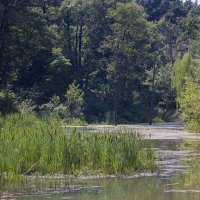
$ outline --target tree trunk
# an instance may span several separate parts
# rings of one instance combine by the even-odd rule
[[[82,40],[83,28],[82,21],[80,25],[79,36],[79,40],[78,55],[78,67],[80,71],[82,65],[81,60],[82,54],[81,56],[82,52]]]
[[[117,53],[116,64],[115,79],[115,92],[114,96],[115,94],[114,99],[114,125],[117,125],[118,123],[118,116],[119,110],[120,94],[120,79],[119,64],[119,59],[120,59]]]
[[[75,67],[78,72],[78,35],[79,27],[78,23],[76,27],[75,38],[75,52],[74,50],[75,57],[75,61],[74,64],[75,62]]]
[[[67,35],[68,47],[69,55],[71,55],[72,51],[71,44],[71,40],[70,27],[70,20],[68,15],[67,20]]]
[[[149,125],[152,125],[152,123],[154,112],[154,105],[155,91],[155,83],[156,69],[156,65],[153,65],[153,70],[152,85],[151,91],[150,104],[150,108],[149,121]]]

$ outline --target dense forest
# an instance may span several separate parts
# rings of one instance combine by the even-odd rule
[[[0,112],[4,115],[9,113],[20,112],[21,114],[36,113],[40,116],[53,115],[58,116],[68,122],[73,118],[80,119],[90,123],[104,122],[109,123],[130,123],[159,121],[169,121],[176,117],[177,108],[182,114],[188,128],[199,131],[200,111],[200,12],[198,2],[174,0],[68,0],[0,0]]]

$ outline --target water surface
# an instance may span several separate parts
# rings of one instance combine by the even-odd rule
[[[12,197],[1,197],[0,199],[33,200],[40,199],[38,200],[49,199],[64,200],[68,199],[81,200],[131,200],[194,200],[200,200],[200,159],[199,152],[194,150],[193,143],[199,138],[199,134],[193,135],[191,134],[185,135],[182,130],[171,127],[166,130],[166,125],[163,129],[159,127],[159,130],[156,126],[156,130],[149,129],[146,133],[143,127],[142,131],[146,139],[151,139],[155,144],[159,159],[156,161],[159,167],[159,169],[156,176],[143,177],[143,176],[135,178],[109,178],[73,180],[70,183],[73,188],[68,188],[68,186],[54,190],[50,192],[47,191],[42,193],[38,191],[31,194],[12,195]],[[184,144],[186,144],[187,148],[183,148]],[[168,130],[169,135],[166,134]]]

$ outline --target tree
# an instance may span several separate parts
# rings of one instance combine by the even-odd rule
[[[115,8],[108,11],[108,19],[112,22],[111,27],[111,34],[105,39],[103,47],[105,52],[109,53],[109,63],[107,68],[108,78],[110,85],[110,92],[113,96],[114,102],[114,122],[116,125],[119,121],[119,117],[120,105],[123,101],[125,97],[126,93],[126,88],[130,86],[131,81],[135,79],[136,73],[142,71],[141,66],[142,58],[147,48],[148,35],[146,30],[148,26],[144,16],[146,16],[142,7],[139,6],[135,3],[117,3]]]
[[[86,26],[88,15],[86,11],[88,10],[90,5],[90,1],[86,2],[81,0],[77,0],[65,1],[67,0],[63,1],[60,9],[62,14],[63,24],[63,33],[65,38],[64,43],[64,49],[67,57],[69,58],[72,65],[73,66],[76,77],[77,77],[81,74],[83,61],[83,38]]]
[[[84,95],[83,91],[79,88],[79,85],[78,85],[74,83],[70,84],[65,96],[66,96],[66,100],[65,105],[67,106],[68,114],[69,118],[79,118],[79,120],[82,116],[82,114],[84,103]]]
[[[174,108],[174,92],[170,87],[171,76],[167,75],[171,73],[177,59],[181,59],[186,52],[190,52],[192,57],[198,56],[200,51],[199,46],[199,16],[200,10],[198,5],[188,0],[184,3],[179,0],[135,0],[135,2],[128,0],[34,0],[27,1],[22,0],[0,0],[0,76],[1,110],[3,114],[21,109],[25,113],[33,110],[38,113],[40,106],[50,103],[50,107],[55,107],[58,97],[60,98],[59,111],[66,109],[66,89],[75,82],[84,94],[84,118],[90,122],[105,120],[105,116],[110,119],[115,118],[115,123],[146,122],[159,115],[167,118],[169,109]],[[174,77],[178,76],[179,71],[174,70]],[[26,91],[32,91],[33,99]],[[52,97],[56,98],[49,102]]]
[[[50,35],[48,35],[48,26],[47,21],[45,15],[40,12],[42,8],[34,1],[27,2],[22,0],[17,1],[8,1],[1,1],[0,6],[6,14],[2,16],[1,25],[2,26],[0,39],[1,46],[0,61],[1,70],[0,77],[0,83],[1,87],[6,87],[15,83],[15,86],[21,87],[22,85],[25,87],[32,87],[37,80],[39,85],[44,79],[44,73],[46,73],[47,64],[49,60],[47,59],[51,53],[52,41],[51,43]]]
[[[182,92],[184,91],[185,83],[185,77],[190,73],[191,69],[190,64],[191,66],[191,55],[188,53],[186,53],[182,59],[177,60],[173,71],[172,78],[172,85],[176,90],[177,96],[179,97],[181,93]]]
[[[192,71],[190,71],[190,73],[185,74],[184,83],[184,89],[182,89],[178,97],[177,101],[179,104],[179,112],[180,110],[182,114],[182,118],[186,124],[186,128],[193,131],[198,132],[200,131],[200,60],[193,60],[190,67],[192,67]]]

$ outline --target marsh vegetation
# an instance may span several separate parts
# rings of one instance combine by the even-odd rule
[[[0,187],[4,187],[8,182],[17,181],[23,177],[29,175],[56,175],[58,174],[80,176],[78,175],[113,174],[118,176],[126,174],[132,174],[136,172],[147,171],[151,171],[155,169],[155,165],[154,161],[155,157],[154,153],[149,142],[144,141],[133,133],[108,132],[102,133],[90,133],[85,131],[83,132],[74,129],[69,133],[61,125],[60,121],[54,118],[39,119],[33,115],[26,115],[24,116],[16,114],[14,115],[9,115],[5,118],[1,118],[0,147]]]

